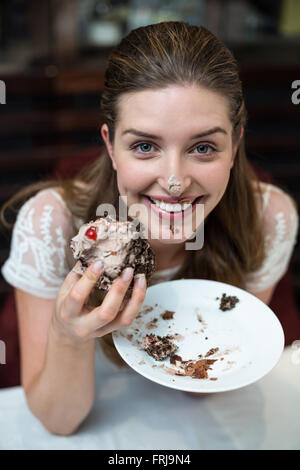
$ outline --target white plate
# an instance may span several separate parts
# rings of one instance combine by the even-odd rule
[[[222,392],[241,388],[258,380],[268,373],[279,360],[284,348],[284,336],[281,324],[272,310],[255,296],[243,290],[231,285],[214,281],[190,279],[191,280],[178,280],[160,283],[148,288],[144,302],[139,314],[132,324],[113,333],[113,339],[117,350],[126,363],[141,375],[159,384],[179,390],[205,393]],[[180,341],[174,340],[180,348],[174,353],[181,356],[182,360],[198,360],[198,354],[204,356],[212,348],[219,348],[218,352],[207,359],[217,359],[208,372],[208,379],[197,379],[190,377],[167,374],[166,367],[173,368],[168,357],[163,361],[157,361],[141,349],[142,337],[152,333],[161,336],[180,334],[185,338]],[[233,309],[226,311],[219,310],[220,300],[223,294],[238,297],[239,301]],[[163,320],[160,315],[166,310],[176,311],[172,320]],[[154,318],[158,318],[157,327],[149,330],[146,326]],[[148,306],[153,307],[151,311],[145,313]]]

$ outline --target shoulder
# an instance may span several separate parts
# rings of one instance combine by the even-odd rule
[[[59,226],[64,226],[65,228],[70,225],[71,214],[63,197],[63,190],[59,187],[55,187],[41,190],[27,200],[20,209],[18,213],[15,226],[19,226],[25,224],[27,228],[32,227],[36,228],[47,225]]]
[[[50,187],[39,191],[22,205],[17,215],[12,234],[12,248],[15,253],[24,247],[28,251],[29,246],[36,253],[53,253],[57,250],[65,246],[74,233],[74,227],[71,214],[63,197],[63,192],[61,187],[54,188]]]
[[[276,238],[277,241],[284,240],[294,239],[298,230],[299,223],[297,206],[295,201],[287,192],[275,185],[268,183],[264,183],[260,182],[260,186],[262,193],[262,201],[260,205],[261,213],[263,217],[264,227],[265,233],[267,237]]]
[[[259,209],[262,217],[264,234],[265,248],[265,258],[263,264],[256,272],[248,273],[246,281],[247,289],[251,292],[260,292],[275,285],[281,278],[287,270],[296,243],[299,224],[298,213],[295,201],[286,191],[272,184],[266,183],[260,183],[260,187],[262,194],[262,199],[259,198]]]
[[[66,202],[65,202],[63,194],[63,188],[59,186],[55,187],[52,187],[40,190],[33,196],[28,199],[24,205],[27,207],[38,209],[47,205],[57,208],[64,212],[69,213]]]
[[[27,200],[20,208],[13,229],[9,256],[2,268],[2,273],[7,282],[17,288],[43,298],[54,298],[64,279],[69,270],[68,251],[68,241],[72,233],[71,215],[64,200],[62,191],[57,188],[50,188],[41,190]]]

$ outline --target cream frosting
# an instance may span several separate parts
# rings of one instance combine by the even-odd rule
[[[109,216],[105,218],[100,218],[85,224],[80,228],[78,234],[72,238],[70,247],[73,251],[73,255],[75,259],[84,259],[88,265],[97,260],[102,260],[104,264],[104,269],[107,275],[113,279],[119,275],[120,268],[128,254],[128,246],[132,240],[136,239],[139,235],[131,222],[120,222],[112,220]],[[95,228],[96,240],[89,238],[86,234],[91,227]],[[129,257],[129,265],[134,261],[134,252]],[[82,274],[83,270],[80,267],[78,273]]]

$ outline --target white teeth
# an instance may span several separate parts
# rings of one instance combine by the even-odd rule
[[[151,199],[158,207],[167,212],[179,212],[188,208],[192,205],[192,201],[189,203],[180,204],[178,203],[176,204],[166,203],[162,201],[154,199],[151,198]]]

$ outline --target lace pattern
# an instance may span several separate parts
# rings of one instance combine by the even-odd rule
[[[30,199],[21,207],[13,230],[10,253],[9,257],[2,267],[2,273],[7,282],[13,286],[42,298],[55,298],[60,287],[69,271],[75,263],[70,249],[67,245],[67,241],[75,234],[71,232],[70,214],[63,199],[56,190],[52,188],[43,190]],[[265,244],[267,256],[262,266],[258,271],[248,274],[246,287],[249,292],[256,293],[261,292],[276,283],[286,273],[297,237],[299,220],[297,212],[291,199],[285,192],[273,185],[265,183],[261,183],[263,187],[263,204],[262,209],[265,225]],[[152,284],[169,280],[179,267],[157,272],[153,275]],[[78,218],[76,224],[79,230],[82,221]]]
[[[2,273],[5,279],[13,286],[37,296],[50,299],[55,297],[68,271],[66,259],[66,246],[69,233],[68,220],[70,216],[59,195],[56,190],[42,190],[35,196],[27,201],[20,210],[13,230],[10,255],[2,268]]]
[[[287,270],[297,240],[297,236],[299,225],[299,218],[296,209],[290,196],[279,188],[270,184],[263,183],[265,193],[264,196],[263,206],[265,226],[265,243],[266,257],[263,264],[259,270],[247,275],[247,289],[254,294],[267,289],[280,280]]]

